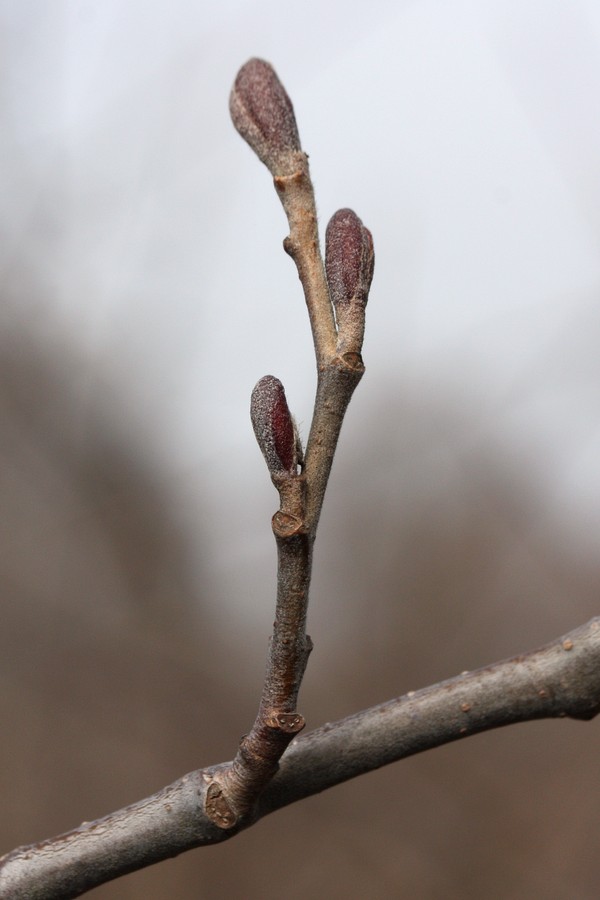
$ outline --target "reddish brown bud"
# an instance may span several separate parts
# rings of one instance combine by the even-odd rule
[[[337,211],[329,221],[326,232],[326,273],[332,300],[336,309],[339,304],[347,304],[354,300],[366,305],[374,268],[374,248],[371,234],[352,210],[344,209]]]
[[[297,462],[297,435],[295,425],[288,407],[283,386],[279,380],[273,376],[268,375],[260,379],[253,390],[251,397],[251,418],[257,441],[267,463],[271,476],[278,476],[296,474]]]
[[[293,162],[293,155],[302,149],[291,101],[272,66],[264,60],[252,58],[238,72],[230,97],[230,113],[234,126],[274,176],[291,175],[296,169],[298,164]]]

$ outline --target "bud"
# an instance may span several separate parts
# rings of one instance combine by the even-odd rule
[[[290,99],[271,65],[263,60],[253,57],[238,72],[230,97],[230,113],[234,126],[274,176],[292,175],[298,166],[290,157],[302,149],[292,104]]]
[[[370,232],[351,209],[343,209],[337,211],[329,221],[326,232],[326,273],[333,304],[337,311],[338,305],[348,304],[354,300],[366,306],[374,268],[374,252],[372,236]]]
[[[257,441],[265,459],[271,476],[295,475],[298,462],[298,453],[297,449],[298,439],[295,424],[288,407],[283,386],[279,380],[273,376],[267,375],[259,380],[252,392],[251,399],[251,419]]]

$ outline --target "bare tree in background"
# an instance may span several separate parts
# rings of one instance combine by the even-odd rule
[[[281,382],[269,375],[259,381],[252,394],[251,415],[257,439],[280,497],[280,509],[272,519],[278,553],[277,608],[264,685],[256,721],[242,742],[233,762],[194,771],[150,797],[58,837],[19,848],[0,861],[0,887],[3,897],[75,897],[98,885],[194,847],[223,842],[277,809],[406,756],[505,724],[552,717],[593,718],[600,708],[600,625],[596,619],[537,650],[406,695],[297,737],[305,724],[295,705],[311,647],[305,628],[314,541],[327,482],[346,408],[364,370],[361,356],[365,311],[373,270],[373,244],[370,233],[351,210],[338,210],[327,227],[325,265],[321,259],[312,186],[290,100],[268,63],[252,59],[238,74],[230,102],[234,124],[271,172],[291,228],[284,245],[297,266],[309,312],[317,360],[318,382],[313,421],[306,449],[301,446]],[[171,617],[162,615],[159,602],[153,613],[161,623],[160,646],[164,648],[165,629],[175,627]],[[185,717],[195,716],[193,699],[185,697]],[[207,711],[207,731],[212,728],[219,709]]]

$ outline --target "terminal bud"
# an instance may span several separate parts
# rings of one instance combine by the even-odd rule
[[[230,97],[230,113],[234,126],[274,176],[292,175],[298,168],[293,156],[302,150],[292,103],[272,66],[260,58],[251,58],[238,72]]]

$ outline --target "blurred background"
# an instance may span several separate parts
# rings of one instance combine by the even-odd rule
[[[227,96],[239,65],[256,54],[273,62],[293,100],[312,169],[323,228],[337,207],[352,206],[374,234],[377,259],[364,352],[367,372],[348,411],[317,543],[309,628],[315,644],[299,704],[310,728],[447,677],[545,643],[597,614],[600,573],[600,124],[600,6],[592,0],[424,0],[305,3],[290,10],[271,0],[205,2],[138,0],[0,0],[0,418],[1,852],[63,831],[152,793],[191,769],[231,758],[256,711],[273,611],[275,554],[269,522],[278,500],[251,432],[248,410],[251,388],[264,373],[279,376],[306,438],[316,377],[307,319],[294,267],[280,247],[287,226],[267,172],[235,133],[228,119]],[[198,850],[95,890],[99,900],[230,896],[253,900],[308,897],[596,900],[599,880],[597,769],[600,723],[557,721],[528,724],[480,736],[404,761],[278,813],[223,846]]]

